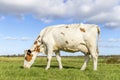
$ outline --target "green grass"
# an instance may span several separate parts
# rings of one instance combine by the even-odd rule
[[[24,58],[20,57],[0,57],[0,80],[120,80],[120,64],[106,64],[105,61],[107,59],[101,58],[99,58],[98,65],[98,71],[93,71],[92,61],[92,59],[88,65],[87,69],[84,71],[80,71],[80,67],[82,66],[84,59],[80,57],[62,57],[62,61],[63,65],[64,68],[61,70],[58,69],[58,64],[56,60],[57,59],[53,57],[51,64],[51,68],[48,70],[47,71],[44,69],[46,65],[46,58],[44,57],[38,57],[35,62],[30,69],[23,69],[22,67]]]

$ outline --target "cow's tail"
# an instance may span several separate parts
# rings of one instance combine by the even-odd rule
[[[97,32],[98,36],[97,43],[97,52],[99,55],[99,51],[98,44],[99,46],[98,42],[100,41],[100,29],[101,28],[97,27]]]

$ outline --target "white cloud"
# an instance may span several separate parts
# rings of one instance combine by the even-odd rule
[[[120,23],[118,22],[108,22],[107,24],[106,22],[104,26],[112,28],[116,28],[120,26]]]
[[[120,46],[118,45],[109,45],[105,44],[107,45],[103,44],[105,45],[101,45],[98,47],[109,48],[120,48]]]
[[[101,44],[103,41],[103,43],[106,42],[116,42],[114,43],[120,42],[120,38],[111,38],[107,39],[100,39]]]
[[[29,37],[23,37],[22,36],[21,41],[28,41],[32,39]]]
[[[40,20],[46,23],[49,23],[53,21],[54,20],[48,19],[43,18]]]
[[[99,43],[99,47],[104,48],[111,48],[115,49],[116,48],[120,48],[120,45],[118,45],[120,42],[120,38],[111,38],[107,39],[103,39],[105,40],[101,39],[101,41]]]
[[[6,40],[18,40],[16,39],[18,38],[9,36],[4,38]]]
[[[4,37],[3,35],[3,39],[8,40],[13,40],[24,41],[28,41],[32,39],[33,38],[27,37],[16,37],[10,36]]]
[[[120,42],[120,38],[114,39],[116,38],[111,38],[107,40],[109,41],[107,42]]]
[[[107,27],[119,27],[120,21],[120,15],[119,17],[120,11],[120,0],[106,0],[108,1],[100,0],[23,0],[25,1],[17,0],[11,0],[13,1],[7,0],[0,0],[0,14],[5,16],[6,15],[13,15],[18,16],[23,19],[24,19],[23,16],[27,14],[31,14],[32,15],[36,18],[44,22],[48,23],[57,19],[73,19],[74,21],[76,20],[85,21],[85,20],[90,23],[100,24],[104,24]]]
[[[92,8],[86,5],[82,5],[84,6],[81,6],[81,11],[85,13],[88,13],[91,9]]]

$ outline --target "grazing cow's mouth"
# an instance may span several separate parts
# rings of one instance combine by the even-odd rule
[[[29,69],[30,67],[23,65],[23,68],[25,68]]]
[[[25,59],[24,63],[23,68],[30,68],[32,66],[28,63],[30,62],[27,62]]]
[[[31,67],[27,65],[23,65],[23,68],[25,68],[29,69]]]

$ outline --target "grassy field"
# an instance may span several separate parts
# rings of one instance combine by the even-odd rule
[[[82,66],[84,59],[80,57],[62,57],[62,61],[63,65],[64,68],[61,70],[58,69],[58,65],[56,60],[57,59],[53,57],[51,65],[51,68],[48,70],[47,71],[44,69],[46,65],[46,58],[44,57],[38,57],[35,62],[31,68],[32,69],[24,69],[22,68],[23,62],[24,57],[0,57],[0,80],[120,80],[120,63],[112,63],[106,64],[106,58],[99,58],[98,67],[98,71],[93,71],[92,63],[92,59],[88,65],[87,69],[84,71],[80,71],[80,67]]]

